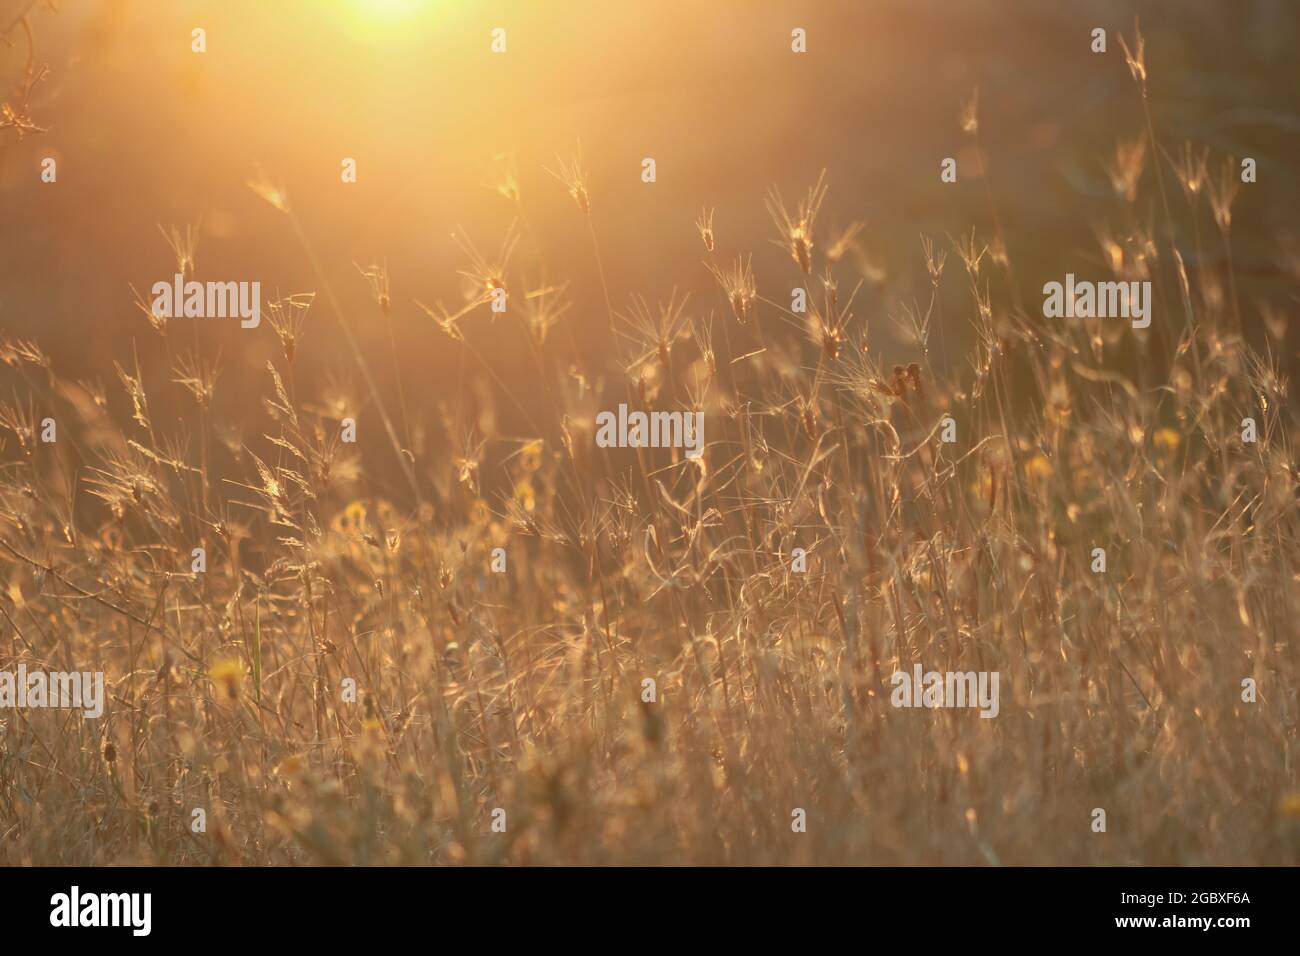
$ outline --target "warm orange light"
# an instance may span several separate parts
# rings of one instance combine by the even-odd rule
[[[429,0],[353,0],[361,16],[389,20],[408,16],[427,4]]]

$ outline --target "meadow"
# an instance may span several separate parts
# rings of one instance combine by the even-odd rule
[[[0,670],[104,672],[108,699],[98,720],[70,710],[0,709],[0,865],[226,865],[1250,865],[1299,863],[1300,489],[1293,369],[1300,244],[1276,224],[1295,221],[1295,127],[1192,142],[1160,100],[1169,39],[1121,4],[1108,6],[1105,70],[1123,110],[1098,116],[1107,144],[1064,174],[1068,200],[1030,179],[1009,199],[995,80],[935,91],[950,144],[893,182],[903,213],[855,210],[852,162],[811,146],[762,184],[745,177],[721,205],[675,186],[671,150],[647,183],[638,146],[624,157],[592,123],[537,137],[523,156],[481,149],[443,174],[447,189],[483,195],[491,212],[454,220],[420,198],[371,198],[375,230],[394,229],[407,200],[443,239],[434,270],[414,238],[342,247],[325,213],[344,153],[323,151],[321,183],[238,162],[226,178],[242,199],[191,206],[192,217],[134,223],[129,253],[94,266],[75,256],[62,283],[10,259],[0,317]],[[55,114],[32,65],[69,25],[38,3],[6,29],[0,63],[32,96],[5,95],[0,210],[8,238],[53,259],[78,220],[51,218],[18,193],[79,188],[75,146],[63,139],[58,184],[40,183],[40,158],[77,116]],[[1067,275],[1151,286],[1148,327],[1117,318],[1046,317],[1042,287]],[[148,286],[173,280],[262,280],[260,325],[153,309]],[[892,675],[925,670],[997,673],[997,713],[891,705]],[[621,408],[703,415],[703,451],[597,442],[598,417]],[[49,305],[81,268],[100,305],[83,332]],[[1021,204],[1078,206],[1089,225],[1064,234],[1016,216]],[[819,32],[796,54],[785,14],[769,19],[771,57],[818,56]],[[1059,27],[1090,64],[1088,18]],[[241,242],[278,250],[255,265],[231,258]],[[964,196],[946,228],[934,215],[946,189]],[[663,208],[623,197],[678,188]],[[1262,157],[1256,182],[1240,178],[1247,155]]]

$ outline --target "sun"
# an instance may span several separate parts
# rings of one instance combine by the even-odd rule
[[[427,5],[428,0],[353,0],[362,15],[380,19],[395,19],[404,17],[416,12],[423,6]]]

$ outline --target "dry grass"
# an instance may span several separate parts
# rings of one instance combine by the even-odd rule
[[[583,307],[605,315],[614,357],[583,364],[567,287],[549,277],[515,182],[500,192],[522,215],[501,241],[478,247],[463,234],[465,298],[451,310],[390,297],[387,268],[367,265],[276,303],[255,335],[278,337],[261,408],[239,421],[212,420],[221,360],[189,346],[186,320],[139,322],[136,333],[163,336],[169,368],[144,374],[131,354],[117,355],[113,389],[62,378],[36,343],[6,338],[0,420],[0,669],[105,670],[111,697],[101,721],[61,711],[0,711],[0,864],[511,863],[515,864],[1300,863],[1296,747],[1300,547],[1292,399],[1269,340],[1248,343],[1229,257],[1233,181],[1191,149],[1165,153],[1153,128],[1116,150],[1103,252],[1116,279],[1153,279],[1157,312],[1147,333],[1118,320],[1045,321],[1033,297],[1021,308],[999,231],[923,241],[916,263],[932,296],[894,309],[914,351],[904,365],[881,367],[868,318],[855,313],[854,227],[837,236],[816,219],[831,184],[821,179],[794,205],[766,197],[777,234],[736,239],[710,210],[696,224],[715,300],[607,295]],[[594,415],[623,401],[640,408],[704,409],[708,451],[697,464],[668,449],[618,453],[594,447]],[[1000,671],[1001,715],[891,708],[889,675],[919,662],[928,669]],[[454,401],[435,406],[425,382],[402,380],[395,326],[442,339],[465,363]],[[338,333],[352,351],[348,375],[325,385],[300,367],[302,339]],[[952,377],[931,365],[930,331],[970,323],[977,333],[969,368]],[[602,197],[576,161],[557,170],[599,258]],[[493,369],[492,341],[524,342],[536,379],[510,382]],[[315,256],[285,191],[258,181],[287,239]],[[342,316],[329,281],[367,283],[372,314]],[[785,250],[785,273],[755,273],[750,253],[772,238]],[[359,321],[386,327],[388,352],[364,352],[350,328]],[[170,231],[178,271],[193,272],[196,233]],[[787,311],[789,287],[808,287],[808,315]],[[351,415],[369,441],[344,445],[339,422]],[[38,441],[43,416],[59,420],[57,444]],[[207,573],[190,573],[191,548],[207,548]],[[966,289],[963,309],[945,310],[943,290]],[[956,418],[958,442],[938,440],[944,414]],[[808,573],[791,573],[792,548],[808,549]],[[1108,573],[1090,572],[1092,548],[1107,549]],[[1258,421],[1259,443],[1241,443],[1245,416]],[[496,288],[510,296],[504,317],[489,311]],[[790,831],[794,807],[808,811],[807,833]],[[1107,833],[1090,830],[1094,807],[1108,810]],[[507,572],[489,571],[494,547],[508,552]],[[1242,703],[1244,677],[1258,681],[1259,701]],[[1160,191],[1154,226],[1136,214]],[[207,832],[191,832],[193,809],[207,811]],[[508,812],[504,835],[489,828],[496,807]],[[530,434],[509,434],[499,420],[527,421]],[[658,701],[642,702],[643,679],[657,681]]]

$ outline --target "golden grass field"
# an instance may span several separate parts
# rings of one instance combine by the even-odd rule
[[[741,46],[701,84],[700,104],[734,103],[716,140],[671,129],[631,79],[612,71],[610,100],[583,101],[594,75],[536,74],[557,105],[545,125],[504,111],[531,68],[527,13],[508,22],[524,73],[488,76],[491,18],[438,4],[338,2],[351,18],[326,45],[228,58],[240,5],[208,14],[211,61],[191,52],[189,10],[133,35],[114,14],[46,2],[0,5],[0,206],[5,264],[0,277],[0,669],[104,671],[109,698],[100,720],[64,710],[0,709],[0,862],[7,865],[656,864],[1297,864],[1300,858],[1297,698],[1300,573],[1294,323],[1300,267],[1294,113],[1188,138],[1192,34],[1232,38],[1239,21],[1142,13],[1123,3],[1032,26],[1103,76],[1059,81],[1108,104],[1081,117],[1007,143],[1009,80],[942,68],[963,31],[935,39],[898,4],[878,8],[944,81],[919,79],[894,161],[884,121],[865,129],[834,101],[762,101],[762,56],[785,71],[798,8],[713,11]],[[322,59],[392,56],[392,87],[425,64],[399,38],[438,22],[473,53],[419,107],[465,139],[426,151],[419,124],[375,86],[313,100],[253,85],[260,68],[324,84]],[[262,280],[262,325],[152,315],[147,287],[172,277]],[[1044,319],[1040,288],[1067,273],[1153,284],[1153,321]],[[704,412],[706,453],[597,448],[596,413],[619,406]],[[1001,674],[1000,713],[893,708],[890,675],[914,666]],[[676,3],[602,44],[601,69],[635,69],[683,35],[705,14]],[[808,54],[845,59],[790,85],[853,96],[852,43],[822,38],[866,27],[850,4],[810,14]],[[375,116],[355,187],[338,182],[344,122]],[[1266,59],[1243,57],[1217,112],[1270,82]],[[642,144],[619,139],[634,119],[659,132],[659,182],[641,182]],[[767,111],[809,138],[782,151],[759,130]],[[220,117],[221,140],[187,126],[187,114]],[[1091,26],[1108,28],[1108,53],[1088,52]],[[1260,156],[1258,182],[1238,181],[1245,155]],[[333,13],[293,8],[308,32]],[[44,156],[60,158],[57,184],[39,180]],[[957,158],[958,182],[940,183],[940,160]],[[754,82],[712,83],[725,64]],[[693,98],[669,86],[688,126]]]

